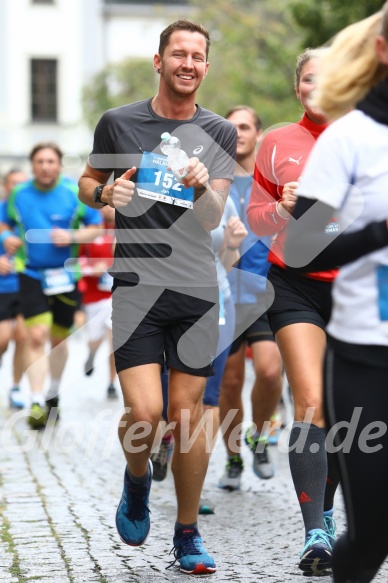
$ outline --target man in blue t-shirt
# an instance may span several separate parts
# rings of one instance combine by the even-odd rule
[[[15,254],[15,265],[19,275],[21,306],[27,329],[27,338],[25,352],[25,364],[31,390],[31,410],[28,420],[32,428],[45,427],[51,408],[55,417],[58,412],[58,393],[61,376],[67,360],[67,338],[72,327],[74,314],[80,303],[77,281],[76,259],[79,243],[91,242],[102,230],[100,212],[79,203],[77,184],[61,176],[62,162],[62,152],[56,144],[49,142],[37,144],[32,150],[30,157],[33,179],[17,186],[9,196],[4,222],[0,228],[0,236],[7,254]],[[49,367],[51,375],[51,383],[45,397],[43,393],[46,372]],[[49,360],[45,350],[45,344],[50,339],[52,351]],[[18,237],[11,229],[17,228]]]
[[[10,340],[15,340],[15,348],[13,356],[13,384],[9,392],[9,402],[11,407],[19,408],[23,408],[24,402],[20,388],[20,382],[24,371],[23,354],[26,335],[24,320],[21,313],[18,277],[16,273],[14,263],[11,256],[5,252],[3,243],[0,236],[0,355],[0,359],[8,347]],[[7,201],[11,192],[16,185],[27,180],[27,177],[23,171],[17,168],[12,168],[5,175],[3,181],[4,200],[0,201],[0,221],[3,222],[6,211]]]
[[[234,179],[230,193],[237,210],[248,231],[247,237],[243,240],[239,249],[241,257],[236,266],[228,275],[235,304],[236,319],[235,334],[224,372],[219,401],[221,424],[231,409],[238,411],[224,433],[224,441],[228,456],[225,471],[219,481],[219,487],[231,490],[239,488],[244,463],[240,454],[240,440],[233,440],[236,429],[242,423],[244,414],[243,409],[242,396],[245,374],[246,348],[251,347],[255,377],[251,393],[252,413],[252,426],[246,434],[245,439],[253,454],[253,469],[255,474],[262,479],[270,479],[274,473],[267,448],[270,420],[281,397],[282,385],[282,366],[280,354],[270,327],[266,311],[266,278],[269,266],[267,258],[270,244],[268,237],[259,238],[253,234],[247,223],[246,210],[250,197],[255,160],[255,149],[261,135],[261,122],[256,112],[248,106],[243,105],[232,108],[225,116],[236,128],[238,133],[237,150],[237,160]]]

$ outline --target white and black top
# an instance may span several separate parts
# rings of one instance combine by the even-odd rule
[[[355,344],[388,346],[388,238],[386,222],[388,215],[388,124],[384,121],[378,121],[360,110],[355,110],[333,123],[319,138],[306,165],[298,192],[299,198],[294,216],[297,220],[290,220],[286,249],[286,261],[288,265],[305,270],[343,264],[333,286],[333,310],[328,329],[329,334],[340,341]],[[319,237],[314,230],[325,225],[334,209],[341,233],[333,231],[331,235],[323,228]],[[385,95],[380,100],[388,106]]]
[[[166,131],[180,138],[182,149],[191,157],[196,156],[204,163],[209,172],[210,179],[222,178],[232,181],[235,165],[236,131],[233,125],[221,117],[198,106],[195,116],[189,120],[172,120],[158,116],[153,110],[150,99],[106,111],[95,129],[93,150],[89,160],[90,166],[107,173],[114,172],[114,178],[120,177],[129,167],[136,166],[138,172],[131,178],[136,184],[135,196],[127,206],[116,210],[116,235],[117,241],[114,266],[109,271],[118,279],[130,282],[157,285],[208,287],[218,285],[210,234],[197,221],[192,210],[194,193],[193,188],[185,189],[167,168],[167,158],[160,150],[161,134]]]
[[[224,241],[225,229],[230,218],[239,216],[231,196],[229,196],[226,202],[224,212],[219,226],[215,229],[211,231],[212,244],[215,255],[219,291],[223,293],[224,298],[229,298],[231,295],[231,289],[228,277],[228,272],[220,257],[220,252],[224,245]]]

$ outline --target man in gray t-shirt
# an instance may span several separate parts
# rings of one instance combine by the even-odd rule
[[[111,271],[114,277],[113,294],[113,339],[115,358],[126,409],[120,424],[119,434],[127,464],[124,479],[124,490],[116,515],[116,523],[121,539],[131,546],[140,546],[148,535],[150,524],[148,504],[152,473],[149,460],[154,441],[160,438],[159,422],[162,412],[161,367],[165,361],[169,370],[169,419],[176,443],[172,463],[177,499],[177,517],[174,536],[174,555],[185,573],[213,573],[216,569],[214,561],[203,546],[197,526],[199,500],[208,461],[205,433],[203,427],[194,440],[189,441],[202,419],[202,399],[206,378],[212,374],[218,334],[218,288],[210,232],[220,223],[234,170],[237,131],[229,122],[195,103],[196,92],[208,71],[209,34],[204,28],[190,21],[182,20],[172,24],[161,33],[159,51],[154,57],[154,67],[160,78],[158,93],[154,98],[105,112],[96,128],[92,154],[79,183],[81,201],[99,209],[104,203],[116,208],[116,240],[115,261]],[[161,134],[166,131],[178,137],[189,158],[186,176],[179,183],[174,177],[160,148]],[[113,172],[113,184],[106,184]]]

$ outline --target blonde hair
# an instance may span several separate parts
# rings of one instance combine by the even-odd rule
[[[333,120],[352,110],[359,101],[363,99],[370,89],[383,78],[388,77],[388,66],[380,62],[377,56],[375,43],[377,34],[382,34],[388,41],[388,2],[386,2],[381,11],[357,23],[351,25],[342,30],[334,39],[327,52],[320,59],[316,90],[313,99],[313,105],[322,110],[329,119]]]

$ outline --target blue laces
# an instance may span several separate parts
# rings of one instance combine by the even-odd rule
[[[167,569],[171,568],[176,562],[179,559],[183,556],[192,555],[201,555],[203,551],[199,534],[195,533],[196,534],[188,534],[184,535],[174,543],[174,545],[169,554],[173,553],[175,558],[166,568]]]

